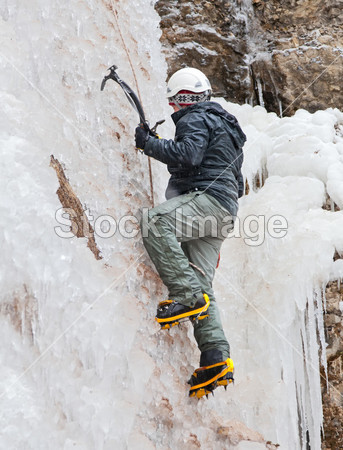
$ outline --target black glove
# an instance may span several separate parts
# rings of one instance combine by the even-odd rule
[[[141,149],[143,150],[147,141],[149,138],[149,131],[139,126],[138,126],[135,131],[135,140],[136,148]]]

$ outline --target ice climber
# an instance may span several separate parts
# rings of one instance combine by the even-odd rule
[[[231,229],[238,209],[238,198],[242,196],[244,187],[241,169],[243,158],[242,148],[246,138],[235,117],[224,110],[218,103],[210,101],[212,91],[209,80],[199,69],[183,68],[172,75],[167,86],[167,96],[174,111],[172,118],[176,126],[175,140],[160,139],[150,135],[143,127],[137,127],[135,136],[137,148],[144,150],[145,154],[166,164],[171,175],[166,192],[167,201],[149,210],[147,219],[142,221],[142,232],[144,245],[162,280],[169,290],[169,299],[158,304],[156,319],[163,329],[168,329],[186,318],[190,319],[194,327],[194,335],[201,353],[200,368],[195,371],[188,382],[191,386],[189,396],[203,397],[220,385],[226,386],[232,379],[233,363],[230,357],[230,347],[224,333],[214,295],[212,285],[221,245]]]

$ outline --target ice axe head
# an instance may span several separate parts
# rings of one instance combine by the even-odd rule
[[[102,92],[108,79],[111,79],[119,83],[120,79],[116,71],[119,68],[115,65],[113,65],[107,70],[111,70],[110,71],[109,75],[105,76],[101,84],[101,90]]]

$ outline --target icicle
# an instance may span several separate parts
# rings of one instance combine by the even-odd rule
[[[263,179],[263,170],[261,170],[263,169],[259,170],[258,177],[259,175],[259,185],[260,189],[262,187]]]
[[[282,102],[278,97],[279,112],[280,118],[284,117],[283,116],[283,113]]]
[[[259,97],[259,102],[260,106],[264,107],[265,105],[263,97],[263,93],[262,86],[260,78],[257,78],[256,82],[257,82],[258,93]]]

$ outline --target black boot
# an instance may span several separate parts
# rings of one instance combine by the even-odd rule
[[[191,387],[188,396],[200,398],[211,393],[219,386],[224,386],[225,390],[228,384],[234,382],[233,375],[234,367],[233,362],[229,357],[227,360],[212,364],[208,366],[201,367],[195,371],[188,382]]]
[[[217,363],[222,362],[226,359],[223,354],[220,350],[216,348],[214,348],[201,352],[200,361],[200,367],[204,367],[212,365]],[[224,355],[228,357],[229,357],[229,354]]]
[[[203,298],[199,299],[196,304],[192,308],[184,305],[175,301],[169,300],[164,301],[159,303],[156,316],[156,321],[161,325],[162,329],[168,329],[175,325],[179,324],[182,319],[188,319],[195,320],[202,319],[208,315],[204,315],[208,308],[210,303],[209,299],[207,294],[203,294]]]

